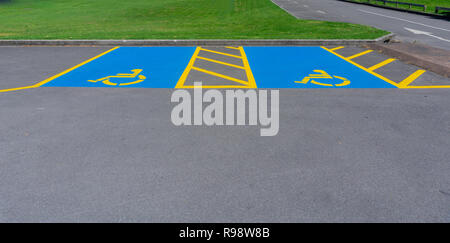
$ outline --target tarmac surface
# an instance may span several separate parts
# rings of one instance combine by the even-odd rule
[[[399,88],[395,86],[408,80],[407,86],[447,86],[450,80],[431,72],[424,72],[413,80],[407,79],[421,68],[394,60],[372,71],[394,83],[394,88],[280,88],[280,130],[276,137],[260,137],[258,126],[174,126],[169,118],[174,104],[170,102],[173,88],[143,88],[145,81],[133,88],[88,87],[46,86],[0,93],[0,222],[450,222],[450,88]],[[99,47],[0,47],[0,90],[28,86],[49,78],[110,49]],[[359,56],[368,49],[352,47],[325,47],[361,67],[363,72],[391,58],[373,51]],[[112,52],[47,83],[62,84],[75,74],[93,73],[92,69],[114,56]],[[195,61],[192,67],[210,69],[209,73],[229,70],[221,66],[215,68],[203,58]],[[235,71],[223,74],[248,81],[248,75]],[[251,51],[246,51],[257,85],[261,83],[252,65]],[[186,68],[186,84],[196,79]],[[153,76],[145,70],[141,72],[149,81]],[[212,58],[205,53],[199,53],[199,57]],[[98,79],[103,73],[97,67]],[[215,84],[211,77],[208,84]]]
[[[450,50],[450,21],[434,17],[415,14],[351,3],[334,0],[271,0],[276,4],[297,18],[352,23],[366,25],[385,30],[395,33],[398,40],[414,43],[419,43],[438,48]],[[428,34],[416,34],[410,30],[430,33]]]

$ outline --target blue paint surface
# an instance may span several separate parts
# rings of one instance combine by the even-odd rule
[[[371,74],[336,56],[320,47],[244,47],[246,53],[258,88],[396,88],[396,87]],[[341,87],[332,87],[316,85],[310,82],[303,84],[296,83],[293,81],[302,81],[303,78],[311,74],[315,74],[314,70],[323,70],[331,76],[336,76],[343,77],[349,80],[351,84]],[[316,81],[333,84],[337,84],[342,82],[342,80],[336,79],[315,79]]]
[[[137,88],[174,88],[180,77],[188,64],[190,59],[195,51],[195,47],[121,47],[76,69],[44,85],[48,87],[114,87]],[[86,80],[94,80],[120,73],[130,73],[134,69],[140,69],[144,70],[139,74],[147,77],[144,81],[139,83],[125,86],[115,86],[107,85],[102,82],[91,83]],[[140,79],[137,77],[133,79],[111,78],[111,82],[118,83],[131,82]]]
[[[319,47],[244,47],[245,51],[258,88],[396,88],[396,87]],[[44,85],[48,87],[113,87],[136,88],[174,88],[188,64],[195,50],[195,47],[121,47],[74,70]],[[97,80],[109,76],[131,73],[135,69],[142,69],[141,75],[145,76],[145,80],[139,83],[123,86],[112,86],[100,81],[94,83],[87,80]],[[307,83],[295,83],[312,74],[319,74],[313,70],[322,70],[330,75],[330,79],[312,79]],[[341,79],[334,78],[334,76],[343,77],[351,83],[343,87],[330,86],[323,86],[315,84],[311,80],[333,85],[342,83]],[[135,78],[110,78],[111,83],[127,83],[140,80],[139,75]]]

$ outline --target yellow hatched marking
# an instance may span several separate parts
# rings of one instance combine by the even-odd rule
[[[352,56],[346,58],[349,60],[365,55],[369,53],[373,52],[373,50],[366,50],[366,51],[356,54]]]
[[[322,46],[323,49],[335,55],[348,62],[365,71],[389,83],[399,88],[406,89],[422,89],[443,88],[450,88],[450,85],[446,85],[426,86],[410,86],[404,84],[408,83],[409,84],[422,74],[425,73],[425,70],[419,70],[417,71],[409,77],[398,84],[389,79],[362,66],[342,56],[327,48]],[[409,80],[410,78],[414,80],[410,81]],[[402,84],[403,82],[403,85],[399,85]]]
[[[203,48],[200,49],[203,51],[205,51],[221,55],[228,56],[240,59],[241,59],[243,58],[239,56],[226,53],[215,51]]]
[[[243,62],[246,72],[248,81],[250,88],[257,88],[257,86],[252,72],[250,66],[245,52],[243,46],[239,47]]]
[[[236,82],[246,86],[230,85],[203,85],[202,88],[257,88],[256,83],[243,47],[236,48],[240,51],[241,56],[238,56],[206,49],[198,46],[190,61],[176,85],[175,88],[193,88],[196,86],[190,85],[184,85],[187,78],[192,69],[194,70],[225,79]],[[194,66],[195,62],[198,58],[199,59],[216,63],[233,67],[245,70],[247,77],[249,81],[245,81],[238,79],[225,75],[211,71],[200,68]],[[222,55],[235,57],[243,60],[243,66],[235,65],[204,57],[199,56],[199,52],[202,50]]]
[[[340,47],[336,47],[331,49],[330,50],[334,51],[345,48],[344,46],[338,46]]]
[[[120,47],[115,47],[98,55],[79,64],[75,66],[60,73],[42,81],[36,84],[29,86],[15,88],[0,90],[0,93],[27,89],[37,88],[43,85],[52,81],[57,78],[62,76],[86,64],[98,58],[119,48]]]
[[[192,67],[192,70],[194,70],[205,73],[222,78],[239,83],[247,85],[249,84],[248,82],[241,80],[228,76],[224,75],[214,72],[203,69],[202,68]]]
[[[396,60],[397,59],[390,58],[392,59],[388,59],[384,61],[369,68],[368,69],[372,71],[373,71],[390,63]]]
[[[230,49],[239,50],[239,48],[237,47],[226,46],[226,48]]]
[[[196,58],[199,59],[206,60],[207,61],[216,63],[229,66],[232,67],[241,69],[245,69],[244,67],[228,63],[223,62],[216,60],[211,59],[199,56]]]
[[[183,73],[176,85],[175,88],[183,88],[185,82],[188,76],[189,72],[190,72],[201,49],[201,47],[197,47],[191,59]]]
[[[424,70],[418,70],[405,79],[398,84],[400,87],[404,88],[406,87],[419,77],[427,71]]]
[[[348,62],[365,71],[395,86],[396,87],[401,88],[398,84],[393,81],[389,79],[362,66],[356,63],[349,59],[344,57],[333,51],[322,46],[323,49],[335,55]]]

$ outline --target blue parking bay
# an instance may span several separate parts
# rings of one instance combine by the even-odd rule
[[[100,57],[44,85],[48,87],[115,87],[138,88],[174,88],[187,65],[195,50],[195,47],[121,47]]]
[[[242,59],[244,63],[248,62],[256,84],[257,88],[396,88],[395,86],[339,57],[321,47],[244,47],[245,55],[241,57],[218,52],[212,53],[221,58],[233,58]],[[87,61],[82,65],[68,71],[42,86],[51,87],[80,87],[147,88],[174,88],[184,73],[190,68],[197,67],[197,62],[190,63],[191,59],[197,56],[196,47],[120,47]],[[203,81],[217,82],[218,77],[228,82],[227,78],[234,82],[233,72],[227,73],[227,68],[217,68],[217,61],[203,58],[201,61],[209,63],[209,67],[216,69],[202,71],[206,73],[194,73],[194,78],[212,79]],[[220,86],[226,84],[216,83]]]
[[[396,87],[369,73],[327,51],[320,47],[244,47],[247,56],[258,88],[396,88]]]

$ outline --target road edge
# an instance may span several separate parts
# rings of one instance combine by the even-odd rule
[[[397,8],[388,6],[377,5],[373,4],[360,2],[356,2],[351,0],[339,0],[339,1],[351,3],[355,4],[359,4],[369,6],[387,9],[397,11],[410,13],[415,14],[423,15],[432,17],[437,18],[449,20],[450,18],[450,16],[441,15],[427,12],[423,12],[406,9]]]
[[[391,33],[376,39],[352,39],[348,40],[340,39],[309,40],[305,39],[281,39],[277,40],[267,39],[241,40],[215,40],[211,39],[199,40],[0,40],[0,46],[224,46],[228,45],[233,46],[322,46],[345,45],[352,45],[373,44],[379,42],[390,42],[396,34]]]

